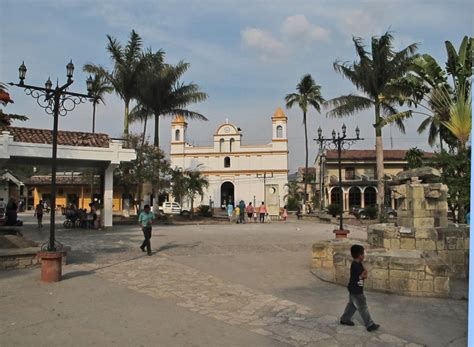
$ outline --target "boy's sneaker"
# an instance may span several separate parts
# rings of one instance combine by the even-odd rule
[[[367,327],[367,331],[371,332],[377,330],[380,326],[380,325],[373,323],[375,324],[370,325],[372,326]]]
[[[340,320],[340,324],[349,326],[353,326],[355,325],[354,322],[350,321],[346,321]]]

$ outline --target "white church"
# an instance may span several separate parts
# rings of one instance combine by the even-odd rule
[[[237,203],[241,200],[259,206],[264,200],[271,215],[278,215],[280,207],[283,207],[288,179],[288,156],[287,117],[279,106],[271,119],[272,129],[272,138],[269,143],[258,145],[246,145],[242,140],[243,133],[238,126],[227,121],[219,126],[213,136],[213,146],[194,146],[187,143],[187,123],[182,116],[176,116],[171,124],[171,147],[170,154],[171,166],[186,169],[199,169],[209,182],[209,186],[202,200],[198,197],[193,206],[208,205],[212,199],[214,208],[225,206],[228,202]]]

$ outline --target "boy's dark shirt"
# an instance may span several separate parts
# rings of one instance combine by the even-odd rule
[[[363,280],[360,280],[359,277],[363,272],[364,270],[363,266],[360,262],[354,261],[351,263],[350,278],[349,283],[347,287],[350,293],[353,294],[363,294],[363,284],[364,284]]]

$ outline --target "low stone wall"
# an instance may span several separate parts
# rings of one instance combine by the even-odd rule
[[[365,289],[411,296],[438,297],[449,297],[450,290],[449,267],[440,258],[422,258],[422,252],[416,250],[408,251],[401,250],[395,251],[388,251],[384,249],[370,249],[368,244],[365,244],[366,250],[366,257],[364,263],[370,275],[365,282]],[[350,253],[350,245],[357,243],[351,240],[332,240],[317,243],[313,245],[313,272],[321,279],[346,286],[348,282],[352,260]]]
[[[40,248],[38,247],[29,247],[31,248],[13,249],[4,249],[0,250],[0,270],[19,269],[37,266],[40,262],[36,255]]]

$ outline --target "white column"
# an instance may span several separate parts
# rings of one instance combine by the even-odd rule
[[[113,175],[114,171],[117,166],[116,164],[111,164],[105,169],[104,180],[104,207],[103,209],[104,217],[103,219],[105,228],[109,228],[112,227],[113,221],[112,223],[113,215]]]

